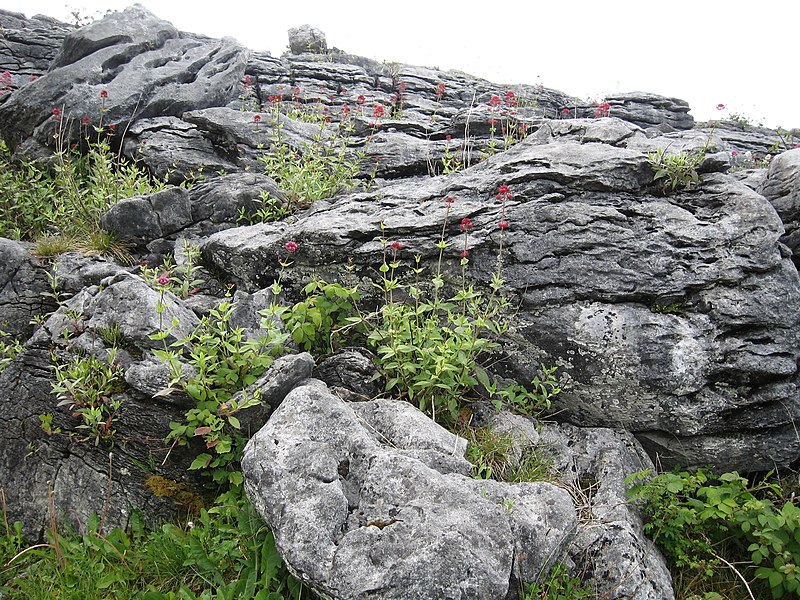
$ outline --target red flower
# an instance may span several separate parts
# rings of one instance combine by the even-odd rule
[[[245,75],[244,81],[244,85],[248,88],[251,84],[251,76],[249,75]]]
[[[108,98],[108,94],[107,90],[103,89],[100,93],[100,97],[104,99]]]
[[[357,98],[357,102],[363,104],[366,102],[366,99],[364,95],[359,95]]]
[[[162,275],[157,279],[157,283],[162,286],[166,285],[170,283],[170,278],[164,275]]]
[[[496,125],[498,122],[498,120],[494,119],[489,119],[488,122],[489,125],[492,126]]]
[[[510,193],[510,188],[506,185],[501,185],[498,189],[498,194],[500,194],[505,195]]]
[[[83,117],[81,121],[83,125],[89,125],[91,121],[89,117]]]
[[[604,101],[598,105],[595,111],[594,115],[596,118],[601,117],[608,117],[610,114],[610,104]]]
[[[297,251],[298,245],[296,242],[292,241],[287,241],[284,246],[286,250],[290,253],[293,253]]]
[[[253,118],[254,122],[260,122],[261,120],[261,115],[259,114],[255,114]]]
[[[53,108],[51,114],[51,120],[56,121],[60,121],[61,119],[61,110],[57,108]]]
[[[737,156],[738,152],[736,150],[732,150],[731,152],[731,156]]]
[[[561,110],[561,114],[564,116],[569,116],[570,112],[570,109],[566,108],[564,108]]]
[[[117,125],[115,124],[109,124],[108,127],[109,129],[112,133],[116,131]]]
[[[448,134],[447,134],[445,138],[446,141],[449,142],[452,140],[452,135]]]
[[[501,221],[498,223],[498,227],[502,230],[504,230],[508,228],[509,227],[509,223],[506,221]]]
[[[716,107],[717,110],[724,110],[726,107],[726,105],[722,103],[718,103]]]
[[[460,258],[467,258],[469,255],[469,251],[465,249],[459,255]]]
[[[497,107],[502,103],[502,99],[497,95],[492,95],[490,99],[489,104],[493,107]]]
[[[383,117],[385,113],[385,110],[383,106],[379,104],[375,104],[373,107],[373,115],[376,119],[379,118]]]
[[[404,245],[400,242],[399,241],[395,241],[390,245],[390,249],[396,252],[402,249],[403,249]]]
[[[473,226],[472,223],[471,219],[467,217],[466,217],[461,220],[460,228],[461,230],[466,232],[471,230]]]
[[[449,196],[444,199],[445,204],[449,207],[455,202],[454,198],[450,196]]]
[[[445,84],[440,82],[437,86],[437,87],[435,92],[438,99],[442,98],[445,92]]]

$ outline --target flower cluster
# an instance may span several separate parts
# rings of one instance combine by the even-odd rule
[[[606,117],[610,116],[610,104],[605,101],[599,104],[598,104],[595,110],[594,114],[595,118]]]
[[[444,95],[446,90],[445,85],[444,83],[439,83],[436,88],[435,93],[437,97],[437,101],[438,99],[440,102]]]
[[[12,76],[10,72],[6,70],[0,74],[0,96],[12,90]]]

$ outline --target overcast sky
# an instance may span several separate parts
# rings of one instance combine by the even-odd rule
[[[716,119],[734,113],[768,126],[800,127],[800,54],[796,34],[800,19],[800,0],[763,0],[756,4],[733,0],[673,0],[658,2],[643,0],[492,1],[458,2],[443,0],[364,1],[348,0],[288,0],[252,2],[213,2],[214,10],[203,8],[198,0],[140,0],[152,12],[183,30],[216,37],[231,36],[253,50],[267,50],[277,57],[287,48],[287,29],[308,23],[325,31],[329,46],[375,59],[464,71],[497,83],[541,84],[585,99],[599,99],[616,92],[645,91],[688,100],[696,120]],[[0,7],[25,14],[44,14],[69,21],[72,10],[92,17],[132,4],[121,0],[0,0]],[[728,107],[723,113],[715,109],[721,102]]]

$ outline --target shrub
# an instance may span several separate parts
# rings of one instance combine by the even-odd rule
[[[747,583],[748,579],[733,565],[741,565],[750,582],[768,589],[774,599],[800,592],[800,510],[790,501],[782,502],[780,485],[766,481],[759,485],[752,485],[735,471],[715,476],[702,469],[693,472],[679,471],[651,476],[647,471],[633,474],[626,481],[634,484],[628,493],[631,498],[641,502],[646,519],[645,531],[660,547],[674,569],[688,569],[696,572],[699,582],[711,579],[719,568],[731,567]]]

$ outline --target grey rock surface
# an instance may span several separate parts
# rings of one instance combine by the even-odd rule
[[[59,130],[68,140],[76,136],[81,119],[87,117],[95,124],[117,124],[119,132],[139,118],[177,116],[188,110],[224,105],[234,97],[236,86],[243,75],[248,53],[232,40],[215,40],[181,34],[170,24],[154,16],[138,4],[127,9],[69,33],[46,74],[15,91],[0,107],[0,134],[14,146],[33,135],[40,145],[51,145],[54,131]],[[61,110],[60,118],[53,119],[52,109]]]
[[[781,239],[793,252],[793,259],[796,265],[800,265],[800,255],[797,250],[800,245],[800,149],[792,149],[777,156],[773,159],[767,172],[766,179],[761,183],[760,191],[770,202],[777,212],[785,227],[785,232]]]
[[[39,317],[55,309],[56,303],[52,295],[52,289],[47,266],[31,255],[32,244],[0,238],[0,329],[18,339],[26,339],[33,333],[34,327],[32,321],[35,317]]]
[[[327,44],[325,34],[318,28],[306,24],[296,28],[290,29],[288,33],[289,37],[289,49],[294,54],[301,54],[305,53],[316,54],[325,54],[327,51]]]
[[[265,197],[285,203],[285,196],[272,179],[262,174],[241,172],[222,176],[193,186],[190,190],[180,187],[170,187],[152,194],[124,199],[113,205],[101,220],[102,226],[122,240],[137,246],[146,246],[158,240],[174,241],[180,237],[198,237],[236,226],[243,217],[246,223],[262,207]]]
[[[569,549],[568,553],[583,581],[596,591],[597,597],[645,600],[672,600],[674,596],[671,575],[659,550],[644,534],[642,521],[637,509],[627,501],[625,479],[628,475],[654,467],[644,450],[631,434],[623,431],[598,428],[584,428],[546,423],[541,425],[539,447],[552,461],[561,481],[571,489],[582,518],[578,532]]]
[[[510,185],[515,196],[503,209],[510,227],[504,239],[504,274],[508,290],[522,301],[514,321],[515,337],[504,346],[508,371],[519,381],[531,380],[540,361],[557,364],[568,385],[553,407],[574,424],[628,428],[665,460],[704,465],[712,455],[719,468],[765,468],[794,461],[800,449],[792,424],[798,413],[797,372],[800,281],[780,242],[784,226],[766,199],[724,173],[704,173],[701,190],[664,196],[655,185],[645,151],[679,142],[688,149],[704,146],[704,136],[648,138],[640,129],[612,119],[555,121],[505,152],[449,177],[405,181],[315,204],[294,223],[266,224],[215,233],[204,245],[204,258],[248,289],[268,287],[277,275],[283,244],[290,239],[301,244],[294,266],[283,273],[289,282],[293,272],[319,265],[324,276],[344,275],[343,257],[348,257],[366,273],[381,260],[381,237],[405,244],[405,257],[421,255],[424,263],[437,260],[446,195],[457,198],[444,229],[451,248],[463,249],[464,237],[457,225],[465,217],[475,226],[468,240],[470,275],[488,285],[497,263],[501,206],[494,197],[500,184]],[[457,255],[453,250],[444,257],[447,269],[457,273]],[[728,444],[733,433],[742,442]]]
[[[206,501],[200,477],[187,468],[201,449],[193,445],[171,447],[163,442],[170,430],[170,422],[180,422],[194,402],[184,393],[163,394],[172,379],[168,368],[153,356],[152,350],[191,333],[200,321],[179,299],[166,291],[162,316],[156,311],[161,296],[137,276],[124,272],[103,278],[100,285],[88,285],[88,280],[101,268],[92,260],[85,287],[53,313],[26,343],[25,350],[0,375],[0,403],[7,417],[0,422],[0,436],[5,441],[0,458],[0,480],[5,490],[9,519],[23,521],[27,535],[37,540],[49,525],[48,499],[51,489],[59,518],[81,530],[92,513],[104,514],[106,527],[126,527],[133,509],[142,511],[147,521],[154,525],[191,510],[180,500],[162,493],[163,484],[153,483],[154,476],[183,487],[200,505]],[[117,344],[117,363],[125,388],[112,396],[122,404],[113,419],[113,446],[106,440],[85,439],[79,415],[65,406],[60,407],[52,389],[55,365],[69,364],[78,357],[94,356],[103,361],[108,360],[112,330]],[[291,388],[310,376],[314,361],[308,354],[279,358],[258,382],[266,401],[277,405]],[[263,425],[271,409],[269,403],[239,412],[245,436]],[[165,327],[171,330],[164,342],[153,340],[150,336]],[[53,415],[49,432],[42,429],[39,415]],[[188,363],[183,369],[184,377],[191,374]]]
[[[408,404],[385,400],[348,404],[333,396],[320,381],[293,389],[267,423],[249,442],[242,462],[248,496],[275,533],[276,544],[290,569],[324,598],[383,599],[506,598],[518,572],[527,575],[546,571],[574,535],[577,522],[568,492],[545,482],[515,485],[477,481],[465,476],[471,466],[462,458],[467,442],[445,431]]]
[[[8,71],[12,76],[12,88],[16,89],[45,73],[61,47],[64,38],[73,28],[67,24],[39,14],[28,19],[22,14],[0,9],[0,72]],[[0,97],[5,95],[0,91]]]

